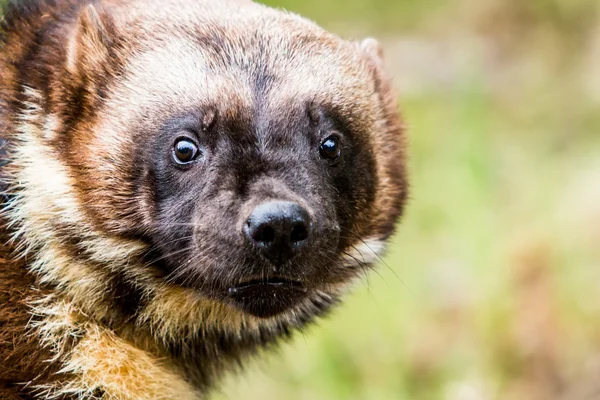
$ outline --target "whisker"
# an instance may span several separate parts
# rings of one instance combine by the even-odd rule
[[[153,252],[156,251],[160,251],[160,250],[156,244],[152,244],[148,250],[141,254],[137,260],[138,264],[144,258],[149,255]],[[189,236],[184,236],[180,238],[175,238],[166,242],[163,242],[162,245],[167,245],[180,241],[185,241],[192,238],[194,236],[190,235],[187,235]],[[161,260],[156,260],[152,262],[156,262]]]
[[[174,255],[176,255],[190,250],[194,247],[192,246],[186,246],[186,247],[164,254],[161,255],[161,256],[149,261],[144,264],[143,265],[144,268],[151,266],[151,265],[163,260]]]
[[[373,248],[358,235],[354,231],[349,230],[348,232],[365,245],[367,249],[369,249],[378,259],[381,263],[386,266],[396,278],[400,282],[401,282],[403,286],[413,294],[414,294],[406,283],[390,265],[382,258],[380,254],[376,252]],[[358,251],[355,246],[351,246],[353,247]],[[349,239],[351,238],[346,238]]]
[[[194,223],[172,222],[167,222],[163,223],[155,223],[152,225],[157,226],[184,226],[198,227],[203,226],[195,223]]]
[[[362,261],[358,259],[351,254],[346,252],[342,252],[347,256],[353,259],[358,263],[359,271],[364,277],[367,284],[367,288],[370,294],[371,292],[371,285],[370,274],[368,273],[370,270],[374,271],[377,275],[385,281],[382,275],[376,269],[371,267],[368,263],[364,262],[364,256]],[[359,250],[355,248],[356,251],[360,254]]]

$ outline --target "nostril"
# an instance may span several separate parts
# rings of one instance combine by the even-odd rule
[[[275,231],[273,227],[269,225],[265,226],[263,226],[259,233],[259,237],[255,238],[258,241],[266,244],[271,243],[275,241],[275,235],[276,237]]]
[[[274,228],[269,223],[264,223],[256,225],[249,221],[247,223],[246,234],[255,242],[267,245],[275,241],[276,237],[276,232]]]
[[[304,222],[299,222],[293,227],[290,236],[291,243],[296,244],[305,240],[308,238],[308,231],[306,226]]]

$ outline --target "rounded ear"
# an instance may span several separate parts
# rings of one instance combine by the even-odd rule
[[[370,37],[361,41],[360,45],[361,49],[370,59],[378,68],[383,68],[384,60],[384,54],[383,49],[380,44],[376,39]]]
[[[376,89],[386,107],[392,108],[396,108],[395,100],[396,94],[392,86],[390,78],[386,71],[385,67],[384,52],[382,47],[376,39],[372,38],[366,38],[359,43],[360,51],[366,59],[372,74],[375,83]]]
[[[385,61],[383,48],[377,40],[373,38],[365,38],[358,45],[363,56],[366,60],[375,82],[376,89],[379,93],[381,97],[386,98],[388,97],[395,98],[395,94],[391,84],[391,80],[385,69]],[[391,101],[393,99],[387,98],[385,102]]]
[[[83,9],[79,17],[78,21],[69,41],[67,56],[67,69],[70,73],[79,78],[90,78],[90,75],[101,73],[106,70],[107,62],[110,56],[111,39],[113,36],[113,21],[107,14],[98,12],[95,6],[90,4]]]

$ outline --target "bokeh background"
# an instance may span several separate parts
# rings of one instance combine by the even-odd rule
[[[246,373],[229,380],[213,400],[448,399],[452,400],[507,399],[513,400],[600,399],[600,0],[265,0],[270,5],[301,13],[348,39],[375,35],[385,47],[388,67],[399,91],[400,106],[409,128],[412,197],[404,219],[383,262],[331,316],[277,351],[251,364]]]

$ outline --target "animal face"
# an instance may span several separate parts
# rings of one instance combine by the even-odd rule
[[[212,54],[210,69],[206,66],[209,56],[200,41],[196,44],[190,39],[191,56],[168,45],[162,51],[172,60],[157,67],[153,84],[148,84],[146,72],[157,66],[144,63],[146,58],[157,59],[157,54],[144,54],[129,67],[145,72],[130,77],[128,82],[115,88],[114,100],[109,99],[105,112],[111,115],[133,106],[119,103],[118,99],[136,99],[134,107],[118,126],[112,117],[93,137],[94,147],[110,153],[106,138],[130,138],[127,146],[119,145],[119,154],[113,154],[121,169],[129,171],[120,184],[137,182],[131,193],[138,201],[121,204],[107,198],[107,205],[122,207],[121,214],[145,218],[127,233],[143,236],[155,246],[166,281],[194,288],[207,296],[231,304],[257,316],[268,317],[291,308],[316,289],[327,291],[329,286],[344,283],[358,272],[343,262],[344,252],[364,234],[366,222],[373,211],[377,179],[374,153],[370,137],[373,121],[358,105],[356,110],[343,110],[344,104],[336,104],[335,97],[347,93],[346,102],[369,104],[369,99],[351,91],[361,82],[352,81],[343,65],[327,64],[330,73],[319,77],[316,71],[309,88],[302,84],[306,76],[301,69],[293,67],[293,56],[310,60],[306,55],[288,55],[280,60],[269,60],[266,55],[253,54],[252,65],[246,67],[226,56],[217,63]],[[363,78],[364,93],[373,85],[366,74]],[[337,76],[346,77],[341,81],[330,83]],[[97,182],[110,182],[112,178],[108,176]]]
[[[371,211],[375,188],[374,160],[368,152],[360,153],[362,143],[339,121],[324,114],[311,119],[308,102],[290,98],[282,112],[272,107],[251,106],[230,120],[226,111],[213,110],[208,117],[194,114],[175,118],[154,134],[147,152],[152,155],[142,163],[147,176],[154,176],[153,182],[147,181],[143,185],[154,184],[153,213],[148,225],[148,237],[160,250],[168,280],[181,285],[196,288],[208,296],[234,305],[256,316],[271,316],[292,307],[315,289],[326,290],[328,285],[344,282],[353,275],[340,262],[356,221]]]

